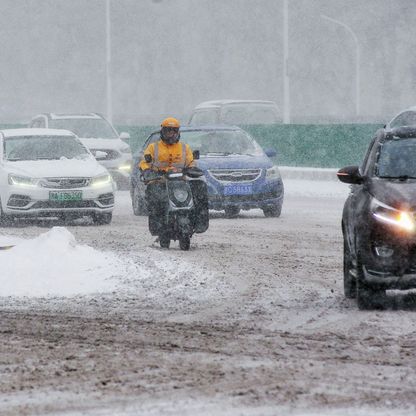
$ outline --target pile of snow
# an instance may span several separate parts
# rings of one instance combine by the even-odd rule
[[[0,281],[0,296],[38,296],[57,295],[68,296],[72,295],[114,291],[117,282],[115,278],[120,272],[124,265],[114,254],[100,252],[86,245],[78,245],[73,235],[65,227],[53,227],[52,229],[32,240],[23,240],[3,235],[0,239],[0,246],[15,245],[12,249],[0,250],[0,262],[1,266]]]
[[[0,235],[0,251],[9,247],[17,244],[24,240],[20,238],[13,236],[4,235]]]

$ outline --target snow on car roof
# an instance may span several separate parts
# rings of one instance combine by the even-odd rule
[[[180,127],[180,131],[195,130],[242,130],[240,127],[232,125],[226,125],[220,124],[216,125],[214,124],[210,124],[208,125],[202,125],[182,126]]]
[[[71,131],[60,129],[33,128],[20,128],[18,129],[5,129],[0,131],[3,137],[8,137],[29,136],[75,136]]]
[[[226,125],[218,124],[220,125],[211,124],[209,125],[191,125],[193,126],[185,125],[180,127],[180,132],[195,131],[216,131],[220,130],[235,131],[237,130],[242,131],[240,127],[232,125]],[[155,130],[155,131],[150,134],[160,133],[160,130]]]
[[[259,104],[276,105],[276,103],[272,101],[262,100],[246,100],[226,99],[221,99],[223,100],[218,100],[206,101],[199,104],[194,108],[197,109],[211,107],[216,107],[228,104]]]
[[[64,114],[50,113],[51,120],[52,119],[78,119],[82,118],[89,119],[101,119],[101,117],[97,114],[93,113],[75,114]]]

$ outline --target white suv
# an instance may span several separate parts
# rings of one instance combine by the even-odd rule
[[[124,140],[130,140],[130,135],[124,132],[119,135],[115,129],[104,117],[97,113],[77,114],[68,114],[42,113],[32,118],[29,127],[34,128],[40,128],[63,129],[71,131],[80,138],[83,143],[93,154],[99,163],[103,165],[110,173],[119,188],[128,188],[131,168],[132,158],[130,147]]]
[[[219,124],[234,125],[263,124],[281,123],[281,116],[279,110],[275,102],[271,101],[255,100],[237,100],[226,99],[220,100],[202,102],[193,109],[188,125],[215,125]]]
[[[65,218],[91,216],[94,222],[98,224],[109,224],[112,219],[112,213],[114,205],[114,196],[113,183],[111,177],[106,169],[98,163],[82,142],[70,130],[38,129],[12,129],[0,130],[0,224],[7,223],[12,217],[40,217],[49,216]]]

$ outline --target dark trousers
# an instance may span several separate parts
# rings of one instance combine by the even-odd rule
[[[163,228],[165,224],[165,220],[168,204],[168,199],[166,187],[164,183],[152,183],[147,185],[145,193],[147,208],[148,212],[149,230],[152,235],[158,235]]]
[[[189,182],[191,187],[195,206],[193,222],[194,222],[194,228],[196,233],[200,233],[204,232],[208,229],[209,223],[208,198],[208,194],[206,182],[199,180],[192,180]]]
[[[147,207],[149,216],[149,230],[152,235],[159,235],[165,225],[166,216],[168,205],[168,198],[165,184],[161,183],[152,183],[147,185],[145,194]],[[193,226],[196,233],[201,233],[207,230],[209,225],[208,198],[207,187],[205,182],[197,180],[189,181],[194,201],[194,208],[192,218]]]

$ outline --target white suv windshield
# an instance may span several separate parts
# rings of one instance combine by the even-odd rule
[[[58,119],[50,120],[49,125],[50,128],[59,129],[63,129],[71,131],[79,137],[82,138],[104,138],[113,139],[118,138],[117,134],[110,124],[105,120],[101,119],[85,118],[67,118],[63,119]]]
[[[240,125],[249,124],[261,124],[278,123],[279,118],[277,110],[274,106],[265,104],[233,104],[231,105],[227,105],[222,108],[221,119],[223,123]]]
[[[215,124],[219,121],[217,120],[218,116],[218,109],[216,108],[211,108],[209,109],[196,111],[193,115],[190,124],[195,125],[204,125]]]
[[[55,160],[63,158],[71,159],[74,158],[88,158],[89,154],[85,147],[78,140],[70,136],[21,136],[17,137],[4,138],[4,144],[5,158],[10,161],[27,160]]]

